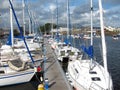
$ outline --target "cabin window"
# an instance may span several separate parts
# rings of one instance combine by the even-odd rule
[[[74,55],[74,52],[70,51],[72,50],[67,50],[67,53],[70,55]]]
[[[60,47],[60,45],[57,46]]]
[[[74,55],[74,52],[69,52],[69,55]]]
[[[4,71],[0,71],[0,74],[6,73]]]
[[[68,45],[64,44],[63,43],[63,47]]]
[[[88,72],[91,74],[97,74],[97,72],[93,71]]]
[[[61,56],[65,56],[65,51],[61,51]]]
[[[81,55],[83,53],[79,52],[78,51],[78,55]]]
[[[92,77],[92,79],[91,77],[92,81],[100,81],[102,80],[98,77]]]
[[[62,45],[58,45],[58,47],[62,47]]]
[[[70,53],[71,51],[72,50],[67,50],[67,53]]]

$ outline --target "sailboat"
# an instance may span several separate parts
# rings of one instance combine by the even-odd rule
[[[105,41],[104,28],[103,21],[102,8],[102,4],[101,0],[99,0],[99,4],[100,16],[100,24],[101,28],[102,44],[103,51],[102,49],[103,57],[103,66],[98,63],[98,62],[93,59],[93,45],[92,30],[93,26],[92,28],[92,8],[93,10],[92,4],[92,0],[91,1],[91,44],[89,48],[89,49],[84,48],[84,50],[88,53],[90,58],[88,59],[79,59],[73,60],[68,63],[68,74],[70,79],[68,79],[72,82],[71,83],[76,90],[113,90],[112,78],[111,77],[108,71],[107,67],[107,63],[106,46]]]
[[[1,63],[1,60],[0,63],[0,86],[4,86],[18,84],[28,82],[31,80],[35,73],[34,68],[34,61],[32,57],[26,42],[24,37],[21,32],[20,26],[18,21],[13,7],[12,2],[13,1],[9,0],[10,5],[11,9],[11,10],[13,13],[16,21],[18,25],[18,27],[22,36],[23,36],[23,39],[28,52],[32,61],[32,63],[29,63],[21,60],[21,58],[17,57],[12,60],[11,61],[9,57],[9,59],[6,63],[8,64],[5,64]]]
[[[34,51],[40,49],[41,45],[40,40],[41,39],[39,35],[34,33],[34,32],[32,29],[33,32],[32,34],[31,31],[32,30],[28,30],[30,31],[29,34],[30,35],[26,35],[25,31],[26,33],[25,22],[25,10],[24,10],[26,6],[28,11],[28,12],[31,24],[32,24],[32,20],[33,21],[31,14],[30,16],[30,12],[29,9],[25,3],[25,0],[22,0],[23,14],[23,33],[27,43],[30,51]],[[25,49],[24,48],[25,48],[24,45],[24,41],[23,40],[19,40],[17,37],[18,41],[17,40],[15,45],[14,43],[14,47],[17,48],[13,50],[16,52],[22,52],[27,50]],[[31,29],[31,27],[32,25],[29,25],[30,27],[29,29]],[[19,46],[23,47],[23,48],[19,48]]]
[[[68,28],[67,33],[67,39],[63,41],[65,42],[56,42],[56,45],[54,51],[56,55],[58,60],[62,62],[68,62],[69,59],[74,58],[81,58],[81,52],[79,51],[80,50],[70,45],[70,37],[71,39],[70,30],[70,20],[69,7],[69,1],[67,0],[67,17],[68,15],[67,20],[67,30]]]

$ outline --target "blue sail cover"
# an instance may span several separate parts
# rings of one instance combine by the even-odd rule
[[[72,37],[70,35],[69,38],[65,38],[64,41],[66,45],[71,45],[72,41]]]
[[[59,33],[57,31],[56,35],[57,33],[56,37],[58,43],[60,40]]]
[[[10,45],[11,47],[12,43],[11,31],[10,30],[9,34],[6,44],[6,45]],[[24,39],[22,38],[24,37],[20,35],[18,36],[14,36],[14,38]]]
[[[73,40],[71,39],[73,39],[70,34],[69,39],[69,44],[72,45],[73,45]]]
[[[64,39],[65,44],[68,45],[69,44],[69,40],[68,39]]]
[[[84,45],[82,46],[81,47],[85,53],[87,53],[90,58],[93,58],[93,46],[89,46],[87,49]]]
[[[6,44],[6,45],[10,45],[11,47],[12,43],[11,32],[12,31],[10,31]]]

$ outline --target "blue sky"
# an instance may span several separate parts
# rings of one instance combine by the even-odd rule
[[[26,3],[29,7],[30,11],[33,15],[35,20],[38,24],[43,24],[49,22],[51,22],[53,15],[53,22],[56,23],[56,0],[26,0]],[[69,0],[70,2],[71,21],[71,24],[79,24],[85,26],[91,25],[90,24],[90,0]],[[104,20],[104,24],[107,26],[120,27],[120,0],[102,0],[103,2]],[[0,22],[0,26],[5,26],[3,27],[9,26],[9,5],[8,0],[0,0],[0,15],[1,13]],[[67,0],[58,0],[58,8],[59,14],[58,16],[59,20],[59,24],[62,23],[66,24],[67,22],[67,4]],[[93,0],[94,13],[93,16],[94,17],[93,21],[94,26],[99,26],[99,15],[98,4],[98,0]],[[19,19],[19,21],[22,25],[22,9],[21,0],[13,0],[14,5],[17,15]],[[28,23],[28,19],[29,19],[27,11],[25,11],[26,13],[25,12],[26,23]]]

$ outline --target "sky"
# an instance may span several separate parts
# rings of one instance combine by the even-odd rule
[[[40,24],[51,23],[53,19],[53,23],[56,23],[56,0],[25,0],[26,7],[25,8],[25,21],[27,25],[28,23],[29,18],[27,6],[29,9],[30,15],[33,16],[34,21],[39,25]],[[71,24],[73,25],[78,24],[82,26],[89,26],[90,24],[90,0],[69,0],[70,10],[70,14]],[[104,16],[104,24],[105,26],[120,27],[120,0],[102,0]],[[9,27],[10,25],[10,20],[9,8],[10,6],[8,0],[0,0],[0,20],[0,27]],[[58,24],[67,24],[67,0],[58,0]],[[98,0],[93,0],[93,25],[95,26],[99,26],[99,15]],[[18,19],[21,25],[22,25],[22,1],[20,0],[13,0],[14,9],[15,9]],[[15,20],[14,23],[15,25]]]

